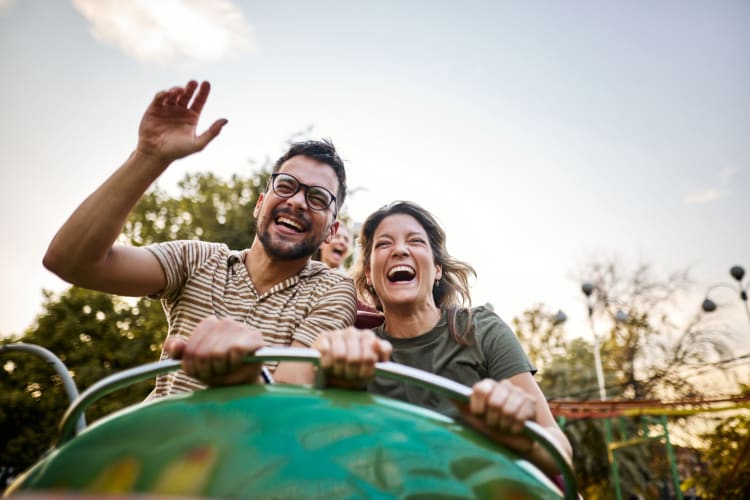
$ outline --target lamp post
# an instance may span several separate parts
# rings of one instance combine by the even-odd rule
[[[716,288],[723,287],[729,288],[735,291],[739,291],[739,296],[743,303],[749,321],[750,323],[750,307],[748,304],[748,293],[747,291],[750,286],[750,279],[747,283],[743,284],[742,281],[745,276],[745,271],[743,267],[738,265],[735,265],[730,268],[729,272],[731,277],[735,279],[736,283],[734,285],[727,283],[718,283],[708,288],[706,292],[706,296],[701,306],[703,311],[709,313],[715,311],[717,308],[717,304],[709,298],[710,291]]]
[[[606,390],[600,352],[600,348],[598,336],[595,329],[593,319],[593,303],[591,297],[595,287],[589,282],[584,282],[580,288],[586,297],[590,327],[592,332],[594,344],[594,353],[596,373],[600,397],[601,401],[606,401]],[[611,478],[616,500],[622,500],[622,495],[620,485],[618,465],[615,459],[614,452],[612,447],[613,439],[612,426],[609,418],[604,418],[605,440],[607,451],[607,457],[610,468]],[[618,311],[619,316],[622,311]]]
[[[594,350],[595,366],[598,386],[601,400],[606,400],[606,391],[602,366],[598,336],[595,330],[593,320],[593,305],[591,298],[594,288],[592,284],[588,282],[583,283],[581,288],[587,299],[588,314],[589,322],[593,337],[594,345]]]

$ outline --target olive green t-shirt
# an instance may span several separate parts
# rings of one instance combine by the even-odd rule
[[[487,306],[479,306],[472,310],[473,331],[467,338],[469,345],[463,347],[452,338],[447,325],[447,315],[445,310],[433,329],[419,336],[407,339],[390,337],[382,325],[374,330],[378,336],[389,341],[393,346],[392,361],[437,374],[470,387],[475,383],[485,378],[501,380],[523,372],[536,373],[512,329]],[[454,418],[459,416],[455,406],[445,397],[411,383],[376,377],[368,386],[368,392],[390,397],[435,410]],[[459,325],[466,320],[466,313],[459,313]]]

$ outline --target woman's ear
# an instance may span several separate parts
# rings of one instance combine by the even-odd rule
[[[435,277],[436,280],[440,280],[442,277],[442,265],[438,264],[436,264],[435,267],[436,276]]]

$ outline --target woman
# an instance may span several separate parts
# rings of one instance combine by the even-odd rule
[[[542,392],[532,375],[535,371],[510,328],[488,306],[470,308],[468,279],[474,272],[472,267],[451,257],[447,252],[444,232],[432,215],[415,203],[398,201],[384,207],[369,216],[362,226],[360,239],[361,253],[353,276],[359,294],[383,312],[385,323],[373,331],[351,329],[322,333],[313,346],[321,351],[321,366],[327,370],[332,384],[351,387],[370,379],[367,390],[429,408],[454,417],[460,416],[498,442],[531,459],[551,476],[559,472],[553,460],[544,450],[522,434],[525,421],[532,420],[545,428],[570,460],[571,450],[568,440],[556,424]],[[447,377],[472,388],[469,407],[459,408],[450,401],[418,386],[373,377],[375,362],[386,360],[390,357],[394,361]]]

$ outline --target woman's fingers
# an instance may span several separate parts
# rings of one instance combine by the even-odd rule
[[[534,398],[518,387],[506,380],[500,381],[493,381],[489,379],[485,379],[474,385],[470,399],[470,410],[472,414],[482,418],[487,426],[491,429],[514,434],[522,433],[526,420],[532,420],[535,416],[536,408]]]
[[[369,379],[374,376],[375,364],[380,361],[385,361],[390,357],[391,349],[390,343],[380,339],[370,330],[361,330],[354,328],[349,328],[342,330],[330,331],[321,333],[313,345],[321,354],[321,367],[336,377],[351,380]]]

